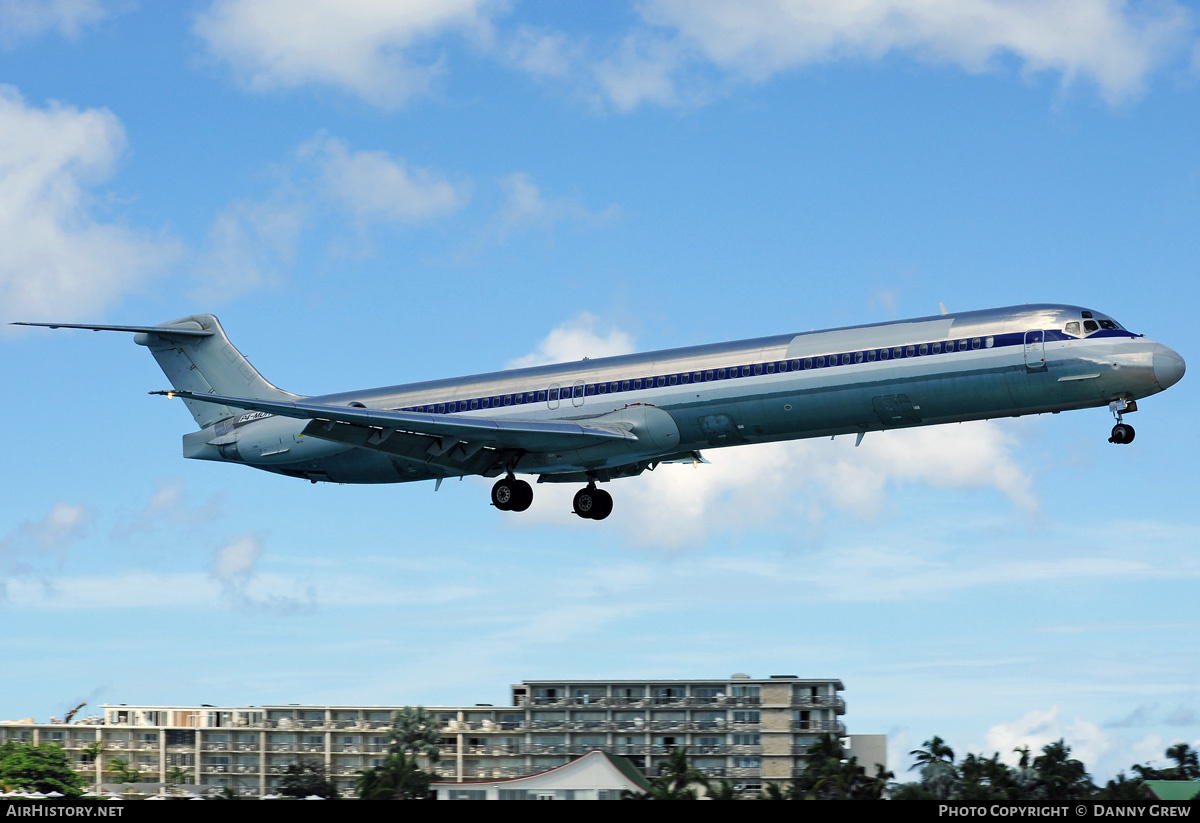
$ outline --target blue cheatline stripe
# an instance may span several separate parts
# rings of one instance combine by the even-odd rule
[[[658,387],[706,383],[791,372],[935,356],[987,349],[996,349],[1024,345],[1027,332],[1013,332],[1002,334],[907,344],[903,346],[831,353],[795,358],[637,378],[630,378],[499,395],[403,407],[400,411],[432,413],[451,413],[553,401],[563,402],[578,397],[607,395]],[[1082,339],[1054,329],[1040,331],[1046,343]],[[1106,337],[1138,337],[1132,333],[1122,330],[1101,330],[1088,335],[1087,339]]]

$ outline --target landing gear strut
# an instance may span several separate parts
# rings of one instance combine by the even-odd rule
[[[613,501],[610,494],[601,489],[596,488],[594,482],[575,494],[573,501],[573,512],[584,519],[602,520],[608,517],[613,508]]]
[[[533,491],[531,487],[526,481],[514,478],[511,475],[496,482],[491,491],[492,504],[498,509],[505,511],[525,511],[531,505],[533,497]]]
[[[1121,399],[1110,403],[1110,409],[1118,422],[1114,426],[1108,442],[1116,444],[1127,444],[1133,442],[1135,435],[1135,431],[1133,427],[1123,422],[1123,414],[1137,411],[1136,401],[1129,399]]]

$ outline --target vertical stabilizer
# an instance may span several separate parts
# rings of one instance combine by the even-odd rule
[[[283,391],[266,381],[241,353],[231,344],[216,317],[210,314],[198,314],[140,331],[135,335],[135,343],[148,347],[174,388],[197,393],[264,399],[294,398],[293,394]],[[235,407],[183,400],[201,428],[242,412]],[[183,333],[171,334],[173,328]]]

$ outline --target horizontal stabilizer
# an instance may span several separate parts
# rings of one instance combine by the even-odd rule
[[[55,323],[15,322],[11,325],[46,327],[53,329],[66,328],[99,331],[112,331],[190,337],[206,337],[214,335],[214,331],[201,328],[196,324],[192,327],[163,325],[153,326],[107,325]]]
[[[637,436],[628,428],[618,425],[598,425],[559,421],[507,420],[326,405],[301,402],[275,401],[178,391],[161,391],[152,393],[294,418],[408,432],[438,437],[447,437],[504,448],[516,448],[525,451],[576,449],[611,441],[638,441]]]

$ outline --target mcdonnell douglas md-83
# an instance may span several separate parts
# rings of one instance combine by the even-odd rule
[[[664,462],[702,462],[701,448],[851,434],[907,427],[1107,406],[1117,419],[1108,442],[1127,445],[1135,432],[1123,419],[1142,400],[1180,381],[1186,364],[1174,350],[1127,330],[1109,316],[1081,307],[1043,304],[986,310],[622,356],[318,396],[298,396],[269,384],[229,342],[216,317],[202,313],[152,327],[31,322],[26,325],[130,332],[152,352],[174,389],[158,393],[182,398],[201,430],[183,436],[184,457],[236,463],[316,482],[389,483],[478,475],[497,478],[491,501],[500,510],[524,511],[532,503],[533,488],[517,474],[536,475],[539,481],[587,484],[573,498],[577,516],[602,520],[612,511],[612,497],[595,483],[639,474]]]

